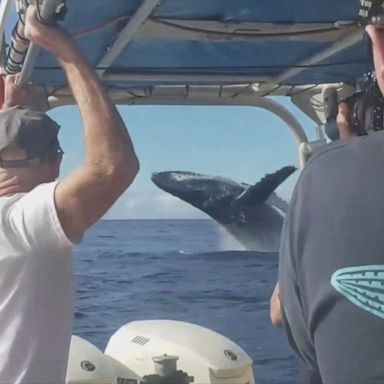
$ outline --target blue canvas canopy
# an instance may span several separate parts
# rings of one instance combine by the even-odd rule
[[[292,131],[299,145],[302,165],[316,144],[309,143],[302,125],[287,108],[267,96],[286,96],[317,124],[318,142],[325,143],[320,127],[327,121],[327,95],[330,87],[345,96],[353,94],[360,79],[373,68],[368,38],[362,24],[363,9],[374,3],[357,0],[32,0],[39,5],[43,18],[49,19],[53,14],[63,16],[61,23],[76,39],[81,49],[100,77],[115,104],[201,105],[252,106],[263,108],[273,113],[285,122]],[[21,72],[21,83],[43,84],[49,92],[49,104],[51,108],[75,103],[62,70],[52,55],[14,36],[7,51],[7,59],[0,66],[8,73]],[[28,5],[28,0],[0,0],[0,27],[4,32],[7,9],[17,3],[20,21],[15,27],[19,35],[23,35],[23,14]],[[1,48],[3,58],[6,45],[2,41]]]
[[[339,41],[345,41],[362,28],[358,26],[360,0],[165,0],[161,1],[145,0],[66,0],[67,12],[63,23],[76,37],[87,58],[104,76],[105,83],[123,89],[144,85],[204,83],[210,84],[247,82],[251,80],[275,78],[288,69],[298,68],[298,73],[283,79],[279,84],[298,85],[342,82],[352,83],[372,68],[367,39],[363,37],[344,45]],[[45,52],[40,52],[34,66],[32,80],[37,83],[59,86],[65,85],[65,78],[55,59]],[[145,5],[149,11],[123,42],[123,49],[111,60],[103,61],[104,56],[112,49],[119,36],[135,18]],[[327,50],[335,44],[341,46],[331,54],[310,64],[305,64],[307,60]]]

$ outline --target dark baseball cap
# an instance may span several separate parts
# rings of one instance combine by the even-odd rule
[[[43,161],[51,154],[61,152],[60,144],[57,137],[60,127],[57,123],[44,113],[33,109],[19,106],[0,111],[0,154],[3,149],[12,146],[17,146],[25,151],[28,159],[38,158]]]

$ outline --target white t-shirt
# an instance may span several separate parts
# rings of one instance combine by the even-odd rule
[[[68,354],[73,325],[74,291],[71,250],[73,245],[63,231],[58,218],[54,201],[54,190],[57,183],[41,184],[29,193],[0,198],[0,371],[0,383],[56,384],[65,382]]]

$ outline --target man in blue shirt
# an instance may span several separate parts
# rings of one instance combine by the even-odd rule
[[[319,153],[312,156],[302,173],[294,191],[282,234],[279,271],[280,294],[282,305],[284,324],[292,346],[312,370],[319,372],[323,383],[384,383],[384,344],[382,340],[384,333],[384,237],[382,233],[384,226],[384,180],[383,175],[384,153],[384,131],[369,135],[338,140],[332,143]],[[367,31],[371,39],[377,79],[380,89],[384,92],[384,32],[369,25]],[[338,124],[348,128],[348,111],[343,104],[339,110]]]

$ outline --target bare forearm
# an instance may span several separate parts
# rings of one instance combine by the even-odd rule
[[[84,132],[86,148],[86,165],[102,170],[112,168],[124,163],[126,167],[132,167],[135,173],[138,165],[131,141],[125,126],[115,107],[109,97],[104,91],[98,78],[83,56],[70,34],[58,26],[47,26],[39,23],[36,17],[36,7],[32,5],[27,8],[25,33],[27,38],[49,51],[58,58],[65,72],[74,96],[79,106],[84,126]]]
[[[112,167],[122,163],[129,167],[130,163],[133,162],[135,167],[137,161],[131,141],[125,125],[111,100],[105,93],[98,77],[75,47],[70,58],[59,59],[62,66],[66,74],[75,99],[79,106],[84,126],[84,132],[86,147],[86,161],[88,165],[99,167]]]
[[[376,28],[372,26],[368,26],[366,30],[370,37],[372,42],[373,57],[378,84],[381,91],[384,95],[384,30]]]
[[[83,56],[70,34],[58,26],[41,24],[36,17],[36,8],[33,4],[27,8],[25,32],[26,38],[50,52],[57,57],[65,72],[74,96],[79,106],[83,121],[86,153],[86,162],[58,184],[55,190],[55,203],[61,225],[70,239],[79,240],[86,229],[104,215],[105,213],[132,182],[138,170],[138,162],[126,127],[111,100],[104,91],[100,81]]]

